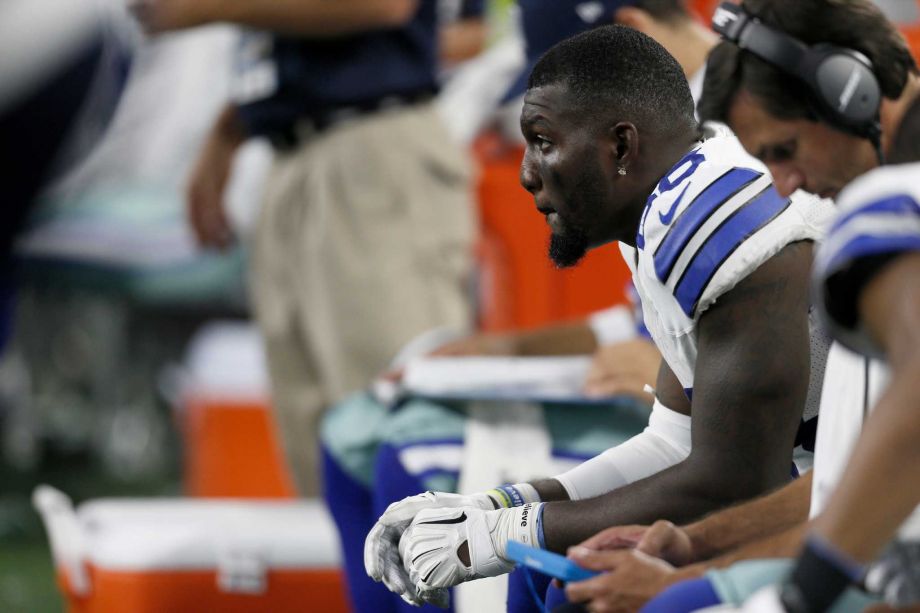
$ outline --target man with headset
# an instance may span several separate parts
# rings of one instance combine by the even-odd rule
[[[833,197],[852,179],[875,166],[891,145],[892,137],[920,88],[913,59],[892,25],[866,0],[847,3],[746,0],[740,7],[725,3],[714,16],[714,27],[725,39],[710,56],[700,109],[701,118],[727,121],[747,149],[763,160],[773,173],[778,189],[787,194],[799,188]],[[835,460],[849,451],[837,435],[845,421],[868,407],[880,381],[878,366],[857,358],[853,374],[853,357],[842,355],[836,360],[832,349],[819,434],[815,472],[766,497],[714,515],[681,529],[662,521],[648,529],[636,526],[607,529],[569,553],[582,566],[613,571],[601,578],[568,585],[569,598],[599,606],[633,596],[633,602],[641,602],[670,581],[752,558],[779,558],[794,555],[805,539],[810,502],[812,516],[820,512],[840,476],[840,462]],[[690,610],[719,602],[739,602],[755,588],[783,577],[789,570],[788,560],[739,563],[726,572],[718,572],[671,587],[646,606],[649,611]],[[652,553],[683,569],[659,565],[657,571],[636,577],[634,557]],[[813,558],[841,560],[825,542],[810,537],[806,551]],[[866,605],[866,597],[852,589],[838,604],[842,611]],[[597,551],[634,544],[641,553],[629,551]]]

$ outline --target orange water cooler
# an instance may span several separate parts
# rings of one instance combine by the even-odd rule
[[[215,322],[204,327],[191,341],[182,367],[173,371],[172,384],[176,415],[183,442],[183,479],[186,495],[202,497],[291,498],[296,493],[282,455],[271,410],[264,352],[261,339],[253,324],[246,322]]]
[[[343,613],[348,610],[339,572],[341,561],[334,527],[326,509],[317,501],[262,501],[170,499],[101,499],[83,503],[76,511],[67,496],[49,486],[39,486],[32,498],[46,525],[59,578],[70,613],[146,613],[219,611],[223,613],[270,612],[274,613],[303,612]]]

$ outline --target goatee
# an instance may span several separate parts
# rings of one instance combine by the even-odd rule
[[[551,234],[550,239],[548,252],[550,260],[559,268],[565,268],[574,266],[586,255],[589,246],[589,242],[587,238],[583,233],[570,229],[565,235]]]

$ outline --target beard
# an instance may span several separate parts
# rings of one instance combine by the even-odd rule
[[[593,228],[591,235],[597,235],[596,227],[599,223],[598,212],[609,199],[606,179],[599,165],[585,162],[576,176],[566,181],[556,173],[553,178],[555,183],[561,186],[562,202],[566,202],[565,217],[559,214],[558,232],[553,232],[550,237],[548,253],[551,260],[558,268],[567,268],[577,265],[594,245],[586,228]]]
[[[550,237],[548,253],[551,260],[558,268],[565,268],[575,266],[586,254],[589,248],[589,240],[583,231],[578,229],[569,227],[564,234],[559,234],[553,233]]]

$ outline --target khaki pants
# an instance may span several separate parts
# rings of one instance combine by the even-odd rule
[[[302,495],[316,495],[319,483],[317,429],[322,409],[349,393],[366,387],[407,340],[436,326],[468,327],[470,323],[470,279],[474,223],[469,160],[453,145],[430,103],[409,108],[393,109],[339,124],[277,158],[271,173],[253,245],[251,286],[256,317],[265,338],[276,419],[288,462]]]

